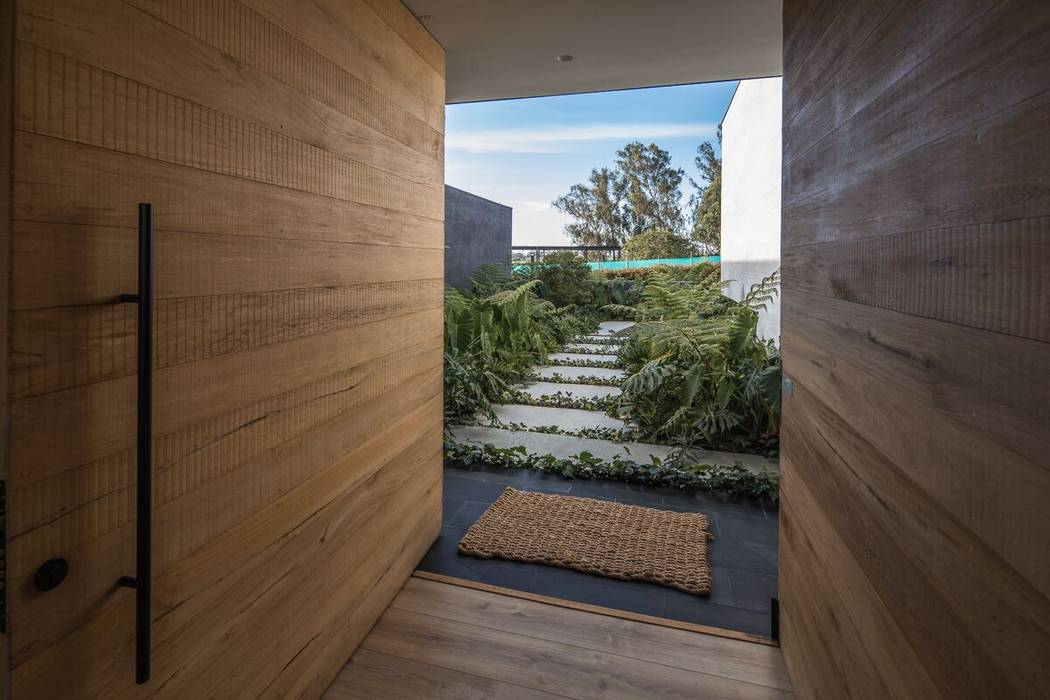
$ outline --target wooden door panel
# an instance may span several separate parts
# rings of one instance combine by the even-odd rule
[[[11,332],[3,380],[4,411],[10,409],[7,552],[11,697],[15,698],[318,697],[437,536],[441,521],[444,54],[398,1],[314,0],[300,9],[294,2],[47,0],[18,3],[10,49],[14,98],[3,142],[12,148],[10,306],[1,298]],[[144,686],[134,685],[134,592],[116,586],[117,578],[135,571],[136,308],[115,298],[136,288],[136,204],[151,201],[155,215],[153,572],[153,678]],[[42,594],[31,585],[36,568],[51,556],[67,558],[71,571],[60,587]]]

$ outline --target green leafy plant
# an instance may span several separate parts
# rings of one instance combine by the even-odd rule
[[[445,440],[445,459],[469,465],[476,462],[507,468],[528,469],[557,474],[567,478],[600,479],[692,490],[717,491],[728,495],[741,496],[776,504],[779,492],[779,474],[770,470],[755,472],[738,463],[729,465],[694,464],[680,451],[663,460],[653,457],[650,463],[639,463],[618,455],[611,460],[602,459],[585,450],[568,458],[531,454],[524,447],[498,448],[490,444],[458,443],[451,440]]]
[[[509,386],[526,378],[534,365],[544,361],[548,352],[590,328],[567,311],[537,297],[536,290],[541,282],[535,280],[515,285],[510,279],[490,268],[483,268],[472,279],[473,293],[450,288],[446,290],[444,315],[445,337],[445,421],[471,416],[478,412],[491,413],[490,403],[507,391]]]
[[[528,381],[541,382],[575,384],[620,387],[623,381],[617,381],[606,377],[592,376],[566,377],[556,372],[551,375],[542,377],[533,373],[528,377]]]
[[[644,439],[683,446],[774,454],[777,448],[780,417],[780,356],[774,344],[757,338],[757,312],[777,294],[777,272],[755,285],[740,304],[722,295],[716,268],[698,269],[681,276],[657,275],[646,283],[640,304],[632,309],[639,322],[632,330],[631,339],[619,355],[629,374],[613,413],[637,425]]]
[[[621,254],[624,259],[631,260],[643,260],[663,258],[678,258],[691,257],[697,255],[696,246],[688,238],[665,229],[653,229],[634,235],[622,246]]]
[[[590,360],[565,359],[548,359],[548,366],[579,367],[617,369],[622,367],[620,363],[616,361]]]
[[[607,397],[597,398],[573,396],[559,391],[552,394],[544,394],[538,397],[522,391],[511,389],[504,393],[502,399],[506,403],[525,405],[587,410],[606,411],[613,403],[616,397]]]

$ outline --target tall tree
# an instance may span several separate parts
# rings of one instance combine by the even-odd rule
[[[681,184],[685,176],[684,170],[672,168],[670,154],[653,143],[647,146],[635,141],[618,150],[615,168],[593,169],[587,183],[575,184],[569,192],[553,202],[555,208],[573,217],[574,222],[566,226],[566,234],[578,245],[621,245],[631,236],[658,228],[682,235],[686,230],[685,219],[681,210]]]
[[[639,142],[632,142],[617,152],[617,177],[621,179],[626,195],[625,220],[631,236],[655,229],[660,229],[681,234],[686,226],[681,210],[681,184],[685,174],[683,170],[671,167],[671,154],[654,144],[646,146]]]
[[[627,240],[628,232],[623,211],[625,191],[623,180],[610,168],[593,169],[587,184],[576,184],[565,194],[552,203],[555,208],[573,217],[575,221],[566,226],[566,233],[576,245],[621,245]]]
[[[716,254],[720,248],[721,210],[721,185],[722,163],[710,141],[699,144],[694,162],[701,181],[689,179],[696,193],[690,197],[690,208],[692,212],[692,226],[690,234],[692,238],[705,253]],[[721,146],[721,127],[718,129],[718,141]]]

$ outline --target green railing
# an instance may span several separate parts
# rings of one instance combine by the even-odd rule
[[[720,264],[720,256],[705,256],[682,258],[668,258],[637,260],[626,260],[591,262],[586,263],[593,269],[598,270],[614,270],[635,269],[661,265],[691,265],[703,263]]]
[[[637,269],[661,265],[683,266],[703,263],[720,264],[720,255],[680,258],[671,258],[604,261],[595,261],[586,263],[592,270],[616,270]],[[513,270],[525,270],[534,263],[528,262],[513,263]]]

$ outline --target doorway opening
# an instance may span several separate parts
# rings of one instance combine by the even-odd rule
[[[769,637],[776,636],[780,383],[779,331],[780,79],[772,79],[448,106],[446,123],[445,486],[443,531],[419,567],[422,576],[447,577],[639,616]],[[629,553],[623,543],[636,539],[614,525],[657,518],[668,537]],[[673,529],[677,521],[707,532],[706,547]],[[654,551],[682,566],[687,582],[666,576],[668,565]],[[518,493],[539,494],[523,511],[512,501]],[[575,542],[564,530],[575,528],[585,542]],[[594,511],[606,513],[611,520],[593,522]]]

